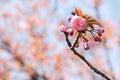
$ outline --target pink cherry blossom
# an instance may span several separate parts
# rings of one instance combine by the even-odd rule
[[[75,30],[80,31],[84,30],[86,28],[86,24],[84,19],[82,17],[78,16],[73,16],[71,20],[71,25]]]

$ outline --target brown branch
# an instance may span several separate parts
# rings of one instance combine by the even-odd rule
[[[78,41],[80,36],[80,33],[78,33],[77,37],[74,42],[72,46],[71,45],[71,50],[72,50]]]
[[[72,45],[70,41],[69,42],[68,34],[66,33],[64,33],[66,38],[66,41],[68,45],[71,49],[75,55],[76,55],[86,63],[90,69],[91,69],[96,73],[100,75],[106,79],[107,80],[113,80],[111,79],[102,72],[89,63],[85,57],[80,54],[75,50],[74,46],[71,48]],[[80,39],[78,37],[79,35],[80,37],[80,34],[78,35],[77,38],[75,41],[74,43],[76,43],[76,41],[79,41],[77,39]],[[73,44],[73,45],[74,45],[74,44]]]

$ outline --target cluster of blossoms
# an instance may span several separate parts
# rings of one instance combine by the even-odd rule
[[[60,31],[66,33],[71,36],[75,35],[73,34],[77,35],[75,34],[80,34],[79,38],[82,38],[83,42],[83,46],[85,50],[88,50],[90,47],[90,41],[87,37],[87,35],[91,35],[93,40],[96,42],[101,42],[102,40],[101,38],[103,32],[104,34],[104,30],[101,24],[94,18],[86,14],[83,15],[81,10],[77,8],[74,9],[76,10],[71,11],[72,16],[73,15],[72,17],[68,17],[68,21],[70,24],[70,26],[68,27],[64,25],[61,25],[59,29]],[[79,43],[78,41],[75,45],[75,47],[79,47]],[[88,31],[90,34],[87,34]]]

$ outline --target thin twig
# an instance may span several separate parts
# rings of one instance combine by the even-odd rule
[[[78,33],[77,37],[74,42],[72,46],[71,45],[71,50],[72,50],[78,41],[80,36],[80,33]]]
[[[64,33],[66,38],[66,41],[68,45],[71,49],[75,55],[76,55],[86,63],[89,67],[91,69],[96,73],[100,75],[106,79],[107,80],[113,80],[111,79],[107,76],[105,75],[107,74],[105,74],[99,70],[89,63],[85,57],[80,54],[75,50],[74,46],[71,48],[72,45],[70,41],[69,42],[68,34],[66,33]],[[78,37],[80,34],[76,37],[78,38],[76,39],[74,43],[77,43],[75,42],[79,40],[76,40],[79,39]],[[74,44],[73,43],[73,45],[74,45]]]

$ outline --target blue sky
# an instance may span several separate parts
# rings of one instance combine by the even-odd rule
[[[55,24],[58,19],[59,21],[59,18],[63,19],[62,18],[66,19],[68,16],[69,14],[70,16],[70,11],[74,8],[72,7],[77,7],[81,8],[81,10],[85,13],[91,14],[91,15],[95,16],[94,8],[93,10],[91,7],[87,6],[82,2],[80,1],[82,0],[69,0],[69,2],[65,4],[57,2],[59,3],[58,6],[58,11],[57,9],[56,13],[61,15],[62,16],[56,19],[54,16],[54,14],[51,16],[47,15],[49,16],[44,15],[43,14],[43,18],[45,16],[45,20],[46,18],[48,22],[50,25],[48,26],[52,27],[51,29],[55,28],[52,26],[56,26],[56,24]],[[101,0],[104,2],[101,5],[99,11],[100,9],[101,18],[103,19],[110,20],[116,23],[116,22],[120,22],[120,15],[119,17],[120,13],[120,0]],[[119,63],[118,56],[120,53],[119,54],[119,49],[120,49],[118,45],[117,45],[113,46],[113,47],[110,51],[109,50],[111,59],[113,65],[115,65],[114,70],[115,68],[115,72],[120,73],[120,69],[118,63]],[[11,2],[6,4],[0,3],[0,9],[4,11],[5,10],[9,12],[10,11],[12,11],[14,14],[14,10],[12,4],[16,3],[22,6],[22,4],[23,2],[19,0],[11,0]],[[55,41],[54,36],[49,33],[52,33],[52,30],[48,31],[48,37],[45,39],[53,42]],[[22,40],[26,36],[28,36],[23,33],[21,35],[21,33],[17,35],[16,33],[16,37],[20,40]],[[50,7],[54,7],[56,5],[52,5],[54,4],[54,0],[51,0],[51,2]],[[3,54],[1,54],[0,57],[10,57],[10,56]],[[15,76],[15,74],[19,72],[19,71],[17,72],[11,72],[11,75],[14,76]],[[21,71],[21,76],[25,77],[24,76],[26,75],[22,72]],[[67,80],[74,80],[74,77],[71,78],[70,76],[70,79]],[[16,80],[20,80],[21,78],[20,76],[20,79],[13,79]],[[3,25],[1,22],[0,25]],[[60,45],[62,46],[61,43]],[[65,43],[64,45],[66,45]],[[51,18],[48,18],[49,17]]]

